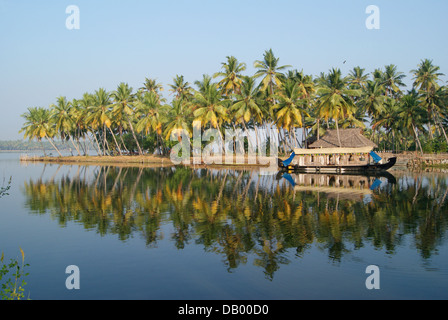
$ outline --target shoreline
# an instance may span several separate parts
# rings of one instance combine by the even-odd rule
[[[201,159],[190,157],[190,163],[181,163],[177,164],[173,162],[169,156],[147,155],[107,156],[65,156],[61,157],[51,156],[27,156],[25,155],[20,157],[20,162],[36,162],[60,164],[108,165],[123,166],[136,166],[140,165],[151,166],[177,166],[200,167],[245,167],[249,168],[260,167],[269,167],[269,161],[276,161],[276,159],[265,157],[253,160],[249,162],[248,157],[240,158],[233,157],[233,162],[226,161],[224,156],[220,159],[216,157],[206,159],[211,161],[205,162]]]
[[[173,163],[170,156],[150,155],[144,155],[100,156],[96,155],[78,156],[73,156],[69,155],[60,157],[58,156],[38,156],[20,155],[20,162],[38,162],[49,163],[72,164],[86,164],[109,165],[149,165],[170,166],[183,165],[181,166],[226,167],[234,167],[238,166],[249,167],[269,167],[271,163],[276,163],[276,158],[266,157],[260,157],[248,158],[248,155],[240,156],[233,155],[230,161],[225,156],[217,157],[208,157],[206,162],[201,159],[190,157],[190,163]],[[448,168],[448,154],[405,154],[377,153],[385,159],[394,156],[398,157],[396,166],[401,167],[429,167]],[[285,158],[288,156],[280,156],[280,158]]]

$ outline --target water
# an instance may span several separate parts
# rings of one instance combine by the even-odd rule
[[[392,172],[393,176],[376,177],[319,175],[301,175],[281,176],[261,174],[259,170],[115,167],[30,164],[26,166],[18,162],[19,154],[1,153],[0,158],[0,178],[12,179],[9,194],[0,198],[0,248],[7,258],[20,256],[19,248],[24,249],[28,272],[26,293],[32,299],[268,299],[448,299],[448,271],[447,228],[448,224],[448,175],[444,173],[430,173]],[[68,265],[77,265],[80,271],[80,290],[68,290],[64,284],[69,275],[64,272]],[[366,267],[375,264],[380,270],[380,289],[366,289]]]

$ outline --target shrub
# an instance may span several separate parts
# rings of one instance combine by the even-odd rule
[[[0,260],[0,283],[1,287],[0,292],[0,297],[4,300],[20,300],[24,298],[24,286],[27,284],[24,278],[29,274],[24,271],[25,267],[27,267],[30,265],[24,263],[25,256],[23,251],[20,247],[22,258],[21,264],[18,258],[16,259],[11,259],[9,263],[4,263],[4,256],[3,251]]]

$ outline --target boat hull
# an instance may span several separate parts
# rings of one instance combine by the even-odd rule
[[[328,173],[345,173],[343,172],[358,173],[371,172],[386,171],[395,165],[396,161],[396,157],[388,158],[388,162],[383,164],[372,164],[355,166],[339,166],[335,165],[319,166],[301,166],[297,165],[279,166],[280,171],[291,171],[307,173],[313,173],[317,172]]]

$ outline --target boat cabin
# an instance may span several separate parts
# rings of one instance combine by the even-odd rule
[[[362,129],[356,128],[353,129],[346,129],[332,130],[327,130],[326,134],[321,138],[309,145],[307,149],[296,148],[289,159],[282,161],[281,165],[284,167],[290,167],[296,169],[308,171],[340,171],[355,170],[370,168],[370,164],[381,165],[381,158],[372,151],[377,145],[362,135]]]

